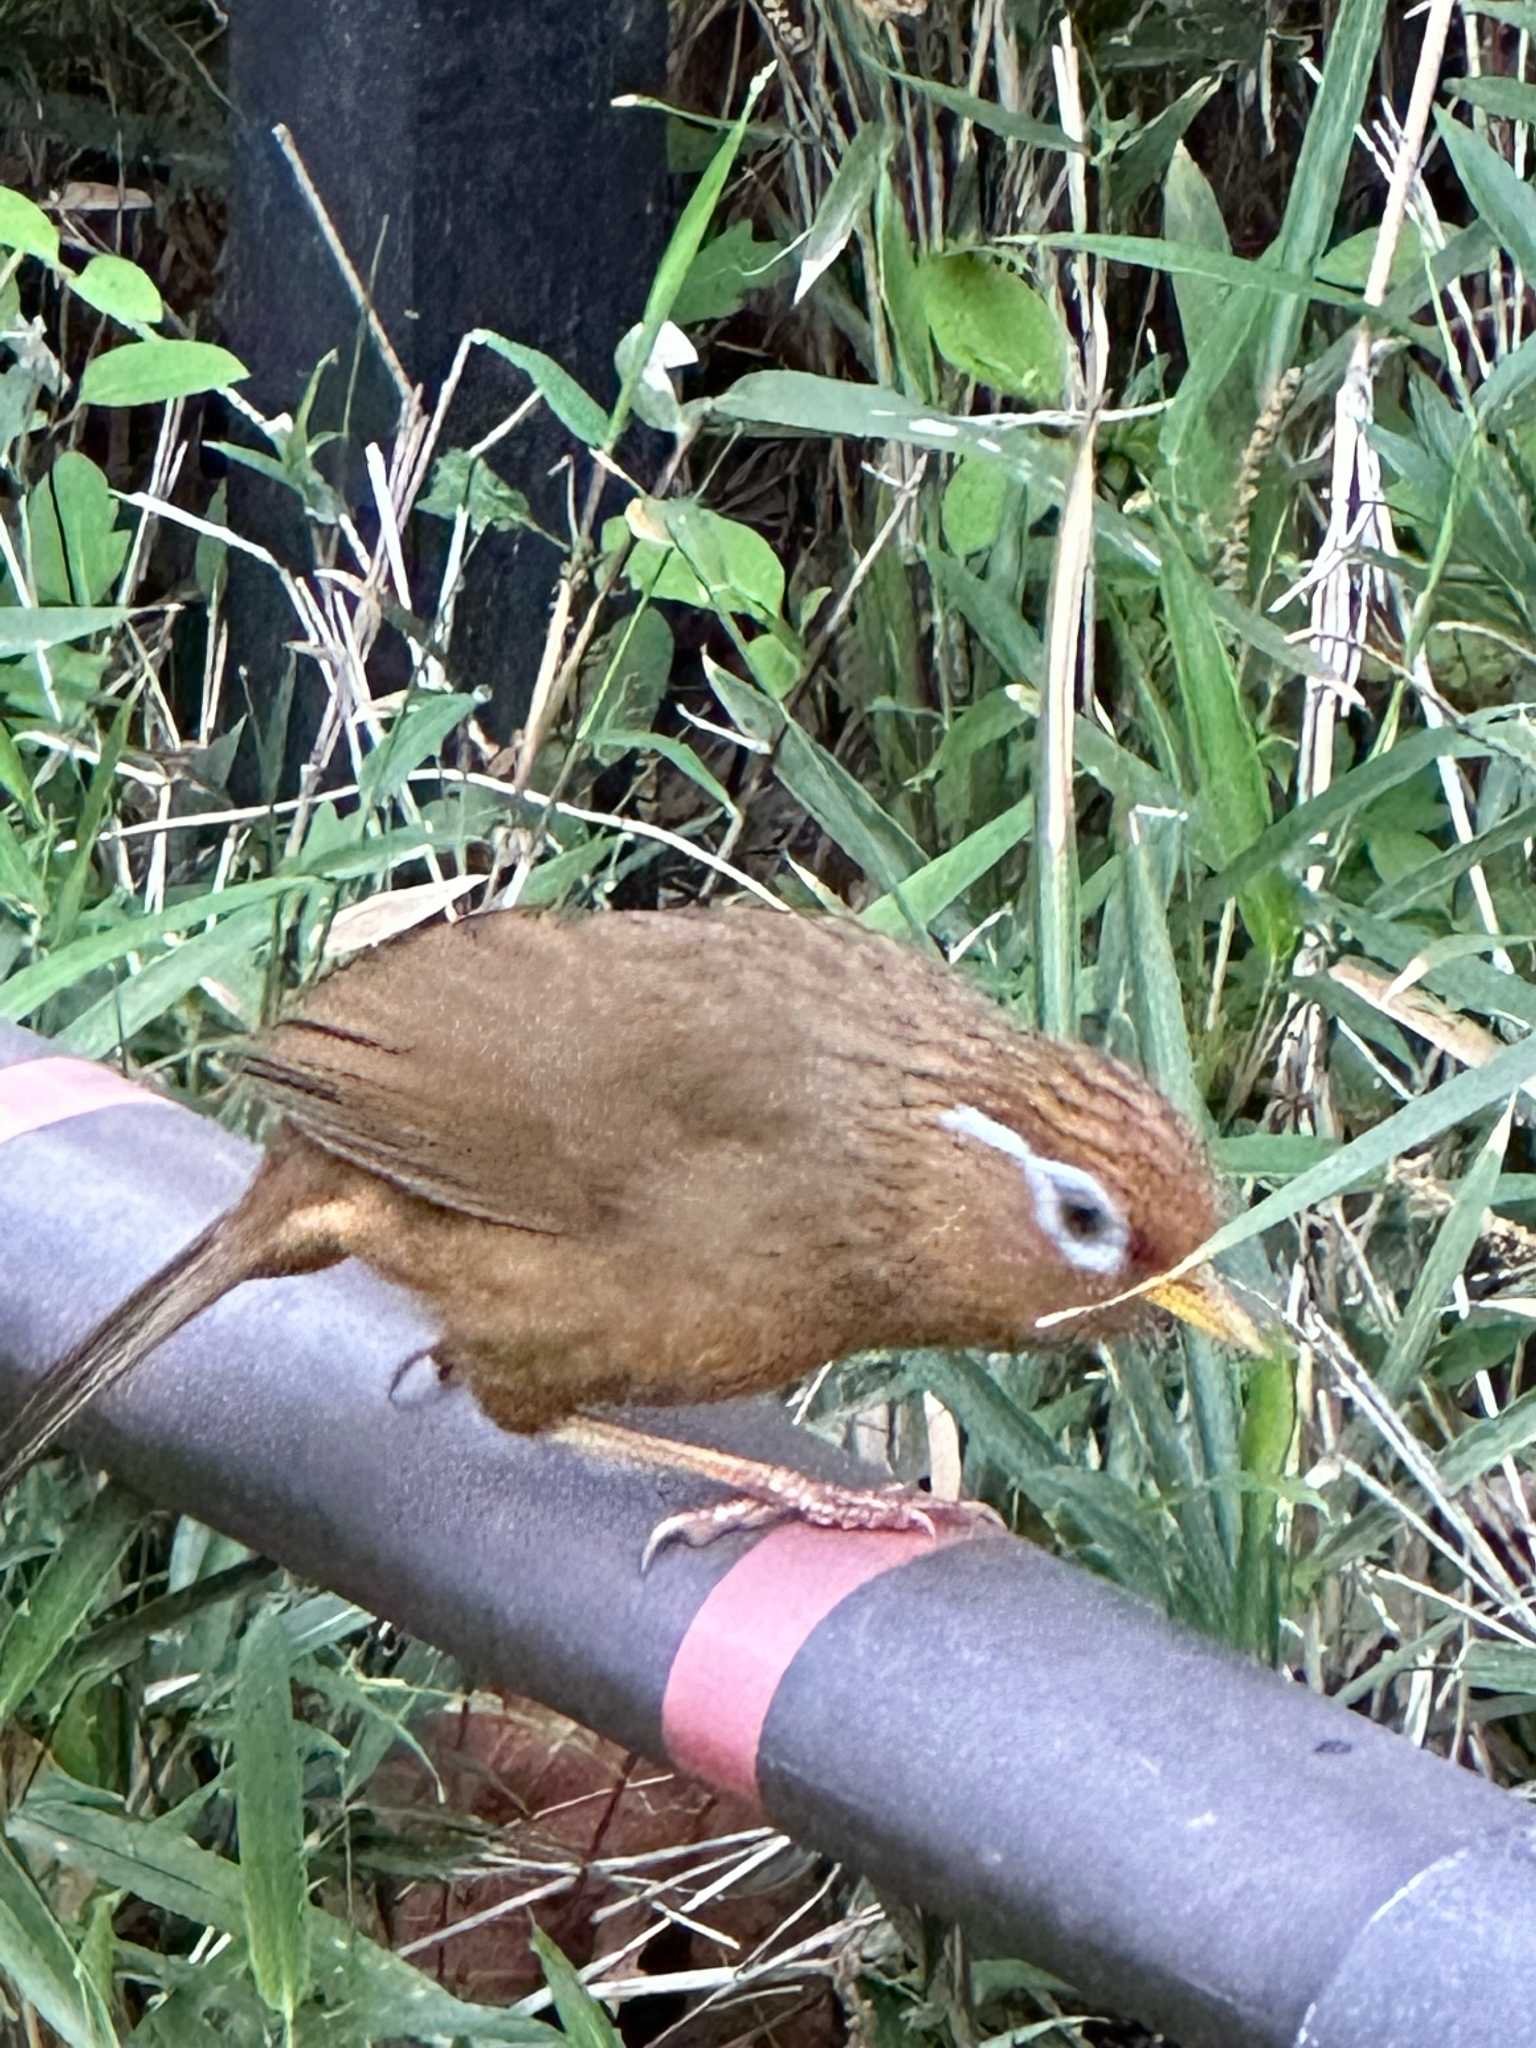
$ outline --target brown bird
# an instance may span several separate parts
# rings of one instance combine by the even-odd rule
[[[2,1488],[84,1408],[190,1319],[245,1281],[314,1271],[354,1255],[426,1300],[439,1321],[438,1368],[466,1380],[489,1417],[518,1433],[568,1425],[581,1441],[718,1479],[740,1498],[663,1525],[652,1542],[799,1515],[844,1526],[929,1526],[941,1507],[925,1494],[840,1487],[590,1417],[608,1405],[687,1403],[780,1388],[828,1360],[877,1346],[1031,1348],[1054,1311],[1089,1309],[1067,1334],[1096,1335],[1132,1323],[1149,1301],[1250,1349],[1257,1333],[1207,1271],[1119,1299],[1183,1261],[1215,1227],[1217,1202],[1203,1146],[1150,1083],[1105,1055],[1020,1032],[956,974],[901,945],[834,923],[749,910],[553,917],[501,911],[409,933],[322,981],[244,1057],[243,1070],[280,1122],[248,1191],[46,1374],[7,1435]]]

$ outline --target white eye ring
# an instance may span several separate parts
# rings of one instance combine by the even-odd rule
[[[1021,1165],[1040,1228],[1068,1263],[1083,1271],[1103,1275],[1119,1274],[1126,1265],[1130,1233],[1124,1214],[1099,1181],[1084,1169],[1039,1155],[1016,1132],[975,1108],[962,1105],[942,1113],[938,1121],[944,1128],[997,1150]]]

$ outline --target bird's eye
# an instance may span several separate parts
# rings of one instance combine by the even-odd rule
[[[1103,1235],[1108,1220],[1102,1208],[1090,1202],[1079,1200],[1063,1202],[1061,1209],[1061,1221],[1069,1235],[1080,1242],[1089,1243]]]
[[[961,1137],[989,1147],[1017,1162],[1031,1196],[1038,1228],[1068,1263],[1082,1271],[1111,1277],[1125,1272],[1130,1246],[1130,1228],[1124,1212],[1105,1185],[1083,1167],[1039,1155],[1018,1132],[973,1107],[961,1105],[943,1113],[939,1123]]]

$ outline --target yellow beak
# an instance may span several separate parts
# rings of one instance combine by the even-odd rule
[[[1255,1323],[1223,1286],[1210,1267],[1202,1267],[1180,1277],[1160,1282],[1146,1290],[1146,1298],[1198,1331],[1255,1356],[1266,1355],[1270,1348],[1264,1341]]]

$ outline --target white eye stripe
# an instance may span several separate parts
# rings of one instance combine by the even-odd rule
[[[962,1105],[942,1113],[938,1121],[946,1129],[994,1149],[1017,1162],[1022,1169],[1033,1200],[1038,1224],[1067,1262],[1088,1273],[1115,1274],[1125,1267],[1130,1231],[1122,1210],[1093,1175],[1078,1167],[1037,1154],[1016,1131],[971,1106]]]

